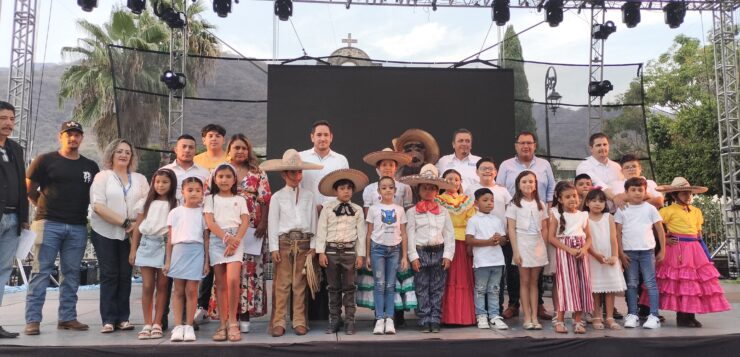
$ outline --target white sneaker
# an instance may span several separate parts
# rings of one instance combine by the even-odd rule
[[[661,323],[659,318],[658,317],[650,314],[646,321],[642,326],[643,328],[650,329],[656,329],[661,327]]]
[[[490,328],[488,321],[488,319],[486,315],[481,315],[477,317],[477,327],[480,329],[486,329]]]
[[[187,342],[191,342],[196,340],[195,332],[194,331],[194,327],[191,325],[185,325],[183,328],[184,332],[183,335],[184,333],[183,341]]]
[[[177,325],[172,329],[171,334],[171,339],[169,339],[173,342],[182,342],[184,338],[184,336],[183,325]]]
[[[624,327],[629,328],[635,328],[639,326],[639,317],[633,314],[629,314],[625,317],[624,322]]]
[[[208,311],[199,306],[194,316],[194,321],[199,324],[208,323],[209,321],[207,312]]]
[[[396,332],[393,319],[394,318],[388,317],[385,320],[385,334],[395,334]]]
[[[508,326],[504,321],[502,317],[497,315],[490,319],[490,327],[496,330],[507,330]],[[480,326],[480,321],[479,323],[479,328]]]
[[[385,328],[385,321],[387,320],[380,318],[382,319],[377,319],[375,325],[373,332],[373,334],[377,335],[381,335],[384,334]]]
[[[250,321],[240,321],[239,324],[241,333],[248,333],[250,330]]]

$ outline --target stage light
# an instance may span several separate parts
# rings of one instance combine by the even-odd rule
[[[231,12],[232,2],[231,0],[213,0],[213,11],[220,17],[224,18]]]
[[[142,13],[142,12],[146,7],[146,0],[127,0],[127,6],[130,10],[133,13],[138,15]]]
[[[97,0],[78,0],[77,2],[78,6],[80,6],[83,11],[87,12],[91,12],[93,9],[97,7]]]
[[[609,80],[604,80],[600,82],[598,81],[594,81],[590,82],[588,88],[588,92],[589,96],[595,96],[602,97],[612,90],[613,86]]]
[[[274,7],[274,12],[276,16],[278,16],[279,20],[283,21],[287,21],[292,16],[293,10],[293,5],[292,0],[275,0]]]
[[[603,24],[595,24],[592,30],[593,39],[606,40],[612,33],[616,32],[616,25],[611,21],[607,21]]]
[[[160,79],[169,89],[173,90],[182,89],[186,86],[187,82],[186,77],[183,73],[176,73],[170,70],[166,70],[161,76]]]
[[[549,0],[544,4],[545,12],[545,19],[551,27],[555,27],[559,25],[563,20],[563,0]]]
[[[170,7],[166,7],[168,8],[163,9],[159,17],[171,28],[176,29],[184,28],[187,22],[186,16],[183,12],[179,12]]]
[[[641,19],[640,9],[641,5],[641,1],[628,1],[621,6],[622,12],[622,20],[628,28],[634,28],[640,23]]]
[[[686,12],[686,4],[682,1],[670,1],[663,9],[664,13],[665,23],[669,25],[670,28],[674,29],[679,27],[683,23]]]
[[[506,24],[510,19],[510,6],[509,8],[510,0],[494,0],[492,4],[492,8],[493,18],[497,26],[502,26]]]

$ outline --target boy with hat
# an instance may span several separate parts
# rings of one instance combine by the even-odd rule
[[[413,187],[418,186],[420,201],[407,211],[408,258],[415,273],[415,290],[419,305],[417,311],[421,332],[440,332],[442,306],[442,298],[444,294],[447,273],[454,255],[455,243],[452,221],[447,210],[440,207],[434,199],[440,190],[454,189],[454,185],[440,178],[436,167],[432,164],[427,164],[421,169],[419,174],[402,177],[400,181]]]
[[[336,333],[339,329],[342,304],[345,310],[345,333],[351,335],[355,333],[355,273],[363,264],[363,258],[366,253],[365,241],[366,229],[363,212],[360,206],[351,202],[352,195],[357,190],[363,189],[369,181],[366,175],[360,171],[352,169],[340,169],[327,174],[319,183],[318,190],[324,196],[335,196],[337,199],[326,201],[319,217],[316,239],[316,251],[319,255],[319,264],[325,268],[328,286],[329,308],[329,324],[326,330],[327,334]]]
[[[695,314],[726,311],[731,308],[718,281],[719,274],[711,260],[711,256],[702,238],[703,214],[698,207],[691,205],[693,195],[706,192],[709,188],[701,186],[692,186],[684,177],[676,177],[671,184],[658,186],[656,190],[667,195],[670,205],[662,208],[659,212],[667,229],[668,240],[665,249],[665,257],[656,267],[656,277],[660,298],[660,308],[677,312],[677,326],[682,327],[702,327],[701,323],[695,319]],[[700,290],[688,288],[702,286]]]
[[[317,213],[314,203],[314,196],[310,191],[299,189],[303,170],[320,170],[322,165],[303,162],[298,152],[289,148],[283,155],[282,159],[267,160],[259,166],[264,171],[278,171],[286,183],[285,187],[273,194],[271,198],[271,205],[268,215],[268,239],[272,260],[275,264],[273,313],[271,320],[271,333],[274,338],[285,334],[285,318],[292,288],[292,325],[296,335],[305,335],[308,330],[306,316],[306,298],[307,278],[302,273],[308,257],[314,254]]]

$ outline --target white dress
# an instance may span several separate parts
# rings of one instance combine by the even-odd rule
[[[619,260],[613,265],[603,264],[589,254],[591,284],[593,293],[608,293],[626,291],[626,285]],[[610,237],[610,215],[607,213],[602,216],[600,220],[596,221],[589,219],[589,226],[591,234],[593,249],[598,252],[607,257],[612,256]]]

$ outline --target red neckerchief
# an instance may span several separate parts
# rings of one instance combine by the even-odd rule
[[[425,213],[429,212],[436,215],[439,214],[440,210],[438,203],[435,201],[421,201],[416,204],[416,212],[419,213]]]

